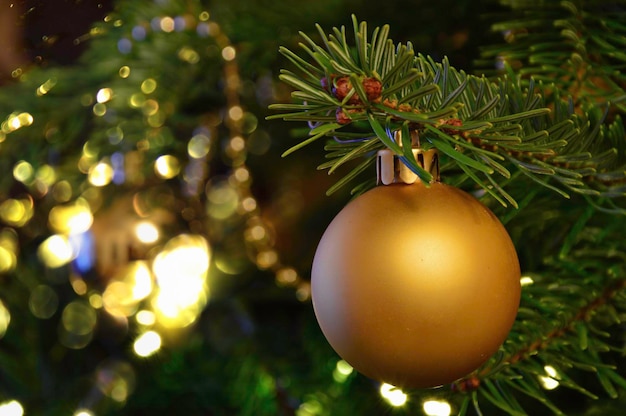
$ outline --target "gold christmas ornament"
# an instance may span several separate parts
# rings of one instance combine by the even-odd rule
[[[417,388],[433,387],[452,382],[470,373],[491,357],[505,340],[515,320],[521,293],[519,261],[511,239],[503,226],[490,210],[466,192],[439,182],[427,186],[395,164],[391,180],[386,160],[390,155],[383,150],[379,157],[379,181],[390,184],[376,187],[349,203],[331,222],[319,243],[312,266],[312,299],[315,313],[322,331],[336,352],[362,374],[400,387]]]

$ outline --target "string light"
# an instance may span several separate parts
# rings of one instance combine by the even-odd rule
[[[24,409],[20,402],[16,400],[12,400],[0,403],[0,416],[20,416],[24,415]]]
[[[452,409],[450,405],[447,401],[443,400],[430,399],[423,402],[422,406],[425,414],[429,416],[448,416],[452,413]]]
[[[399,388],[394,386],[387,383],[382,383],[379,389],[380,395],[391,405],[395,407],[400,407],[406,404],[408,400],[408,396]]]

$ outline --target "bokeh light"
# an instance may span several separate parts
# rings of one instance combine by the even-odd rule
[[[4,336],[8,328],[10,323],[11,317],[10,313],[8,309],[4,304],[1,298],[0,301],[0,340]]]
[[[73,251],[70,243],[67,237],[57,234],[56,234],[49,237],[40,244],[37,253],[40,260],[49,268],[57,268],[65,265],[71,261],[73,257]]]
[[[24,416],[24,409],[20,402],[16,400],[11,400],[0,403],[0,416]]]
[[[147,357],[157,352],[161,347],[161,337],[157,332],[153,331],[147,331],[139,336],[135,341],[133,345],[133,348],[136,354],[141,357]]]
[[[405,405],[409,397],[399,388],[394,386],[387,383],[382,383],[379,390],[381,396],[391,405],[395,407],[399,407]]]
[[[152,267],[158,286],[158,293],[153,302],[158,322],[167,327],[183,327],[193,323],[208,301],[209,288],[206,280],[210,262],[210,249],[207,241],[200,235],[183,234],[170,239],[161,252],[155,257]]]
[[[430,399],[423,402],[422,406],[425,414],[429,416],[449,416],[452,412],[451,406],[447,401],[443,400]]]

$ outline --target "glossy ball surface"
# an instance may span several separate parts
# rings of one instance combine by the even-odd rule
[[[318,245],[312,268],[312,300],[315,313],[323,333],[336,352],[363,375],[401,387],[412,388],[433,387],[452,382],[470,373],[491,357],[505,340],[515,320],[521,294],[519,261],[513,244],[505,228],[490,210],[465,191],[437,182],[427,187],[419,182],[411,185],[397,184],[376,187],[350,202],[331,222]]]

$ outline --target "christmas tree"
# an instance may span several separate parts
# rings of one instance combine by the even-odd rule
[[[497,5],[447,1],[435,4],[368,4],[358,1],[325,0],[294,5],[243,1],[143,1],[108,3],[29,2],[1,4],[2,84],[0,91],[0,244],[0,415],[187,414],[191,415],[504,414],[621,415],[626,391],[623,320],[626,312],[625,165],[623,46],[626,36],[624,1],[501,1]],[[310,267],[323,230],[351,199],[358,200],[376,185],[376,163],[381,154],[393,155],[410,176],[426,184],[440,182],[474,195],[504,223],[519,256],[521,299],[507,339],[477,369],[435,388],[398,387],[360,373],[330,347],[316,320],[311,301]],[[494,268],[484,239],[472,243],[473,268]],[[438,172],[425,166],[420,152],[438,151]],[[470,340],[445,347],[459,358],[468,353]],[[445,298],[473,301],[454,284]],[[480,303],[456,315],[480,315]],[[41,23],[57,22],[48,32]]]

